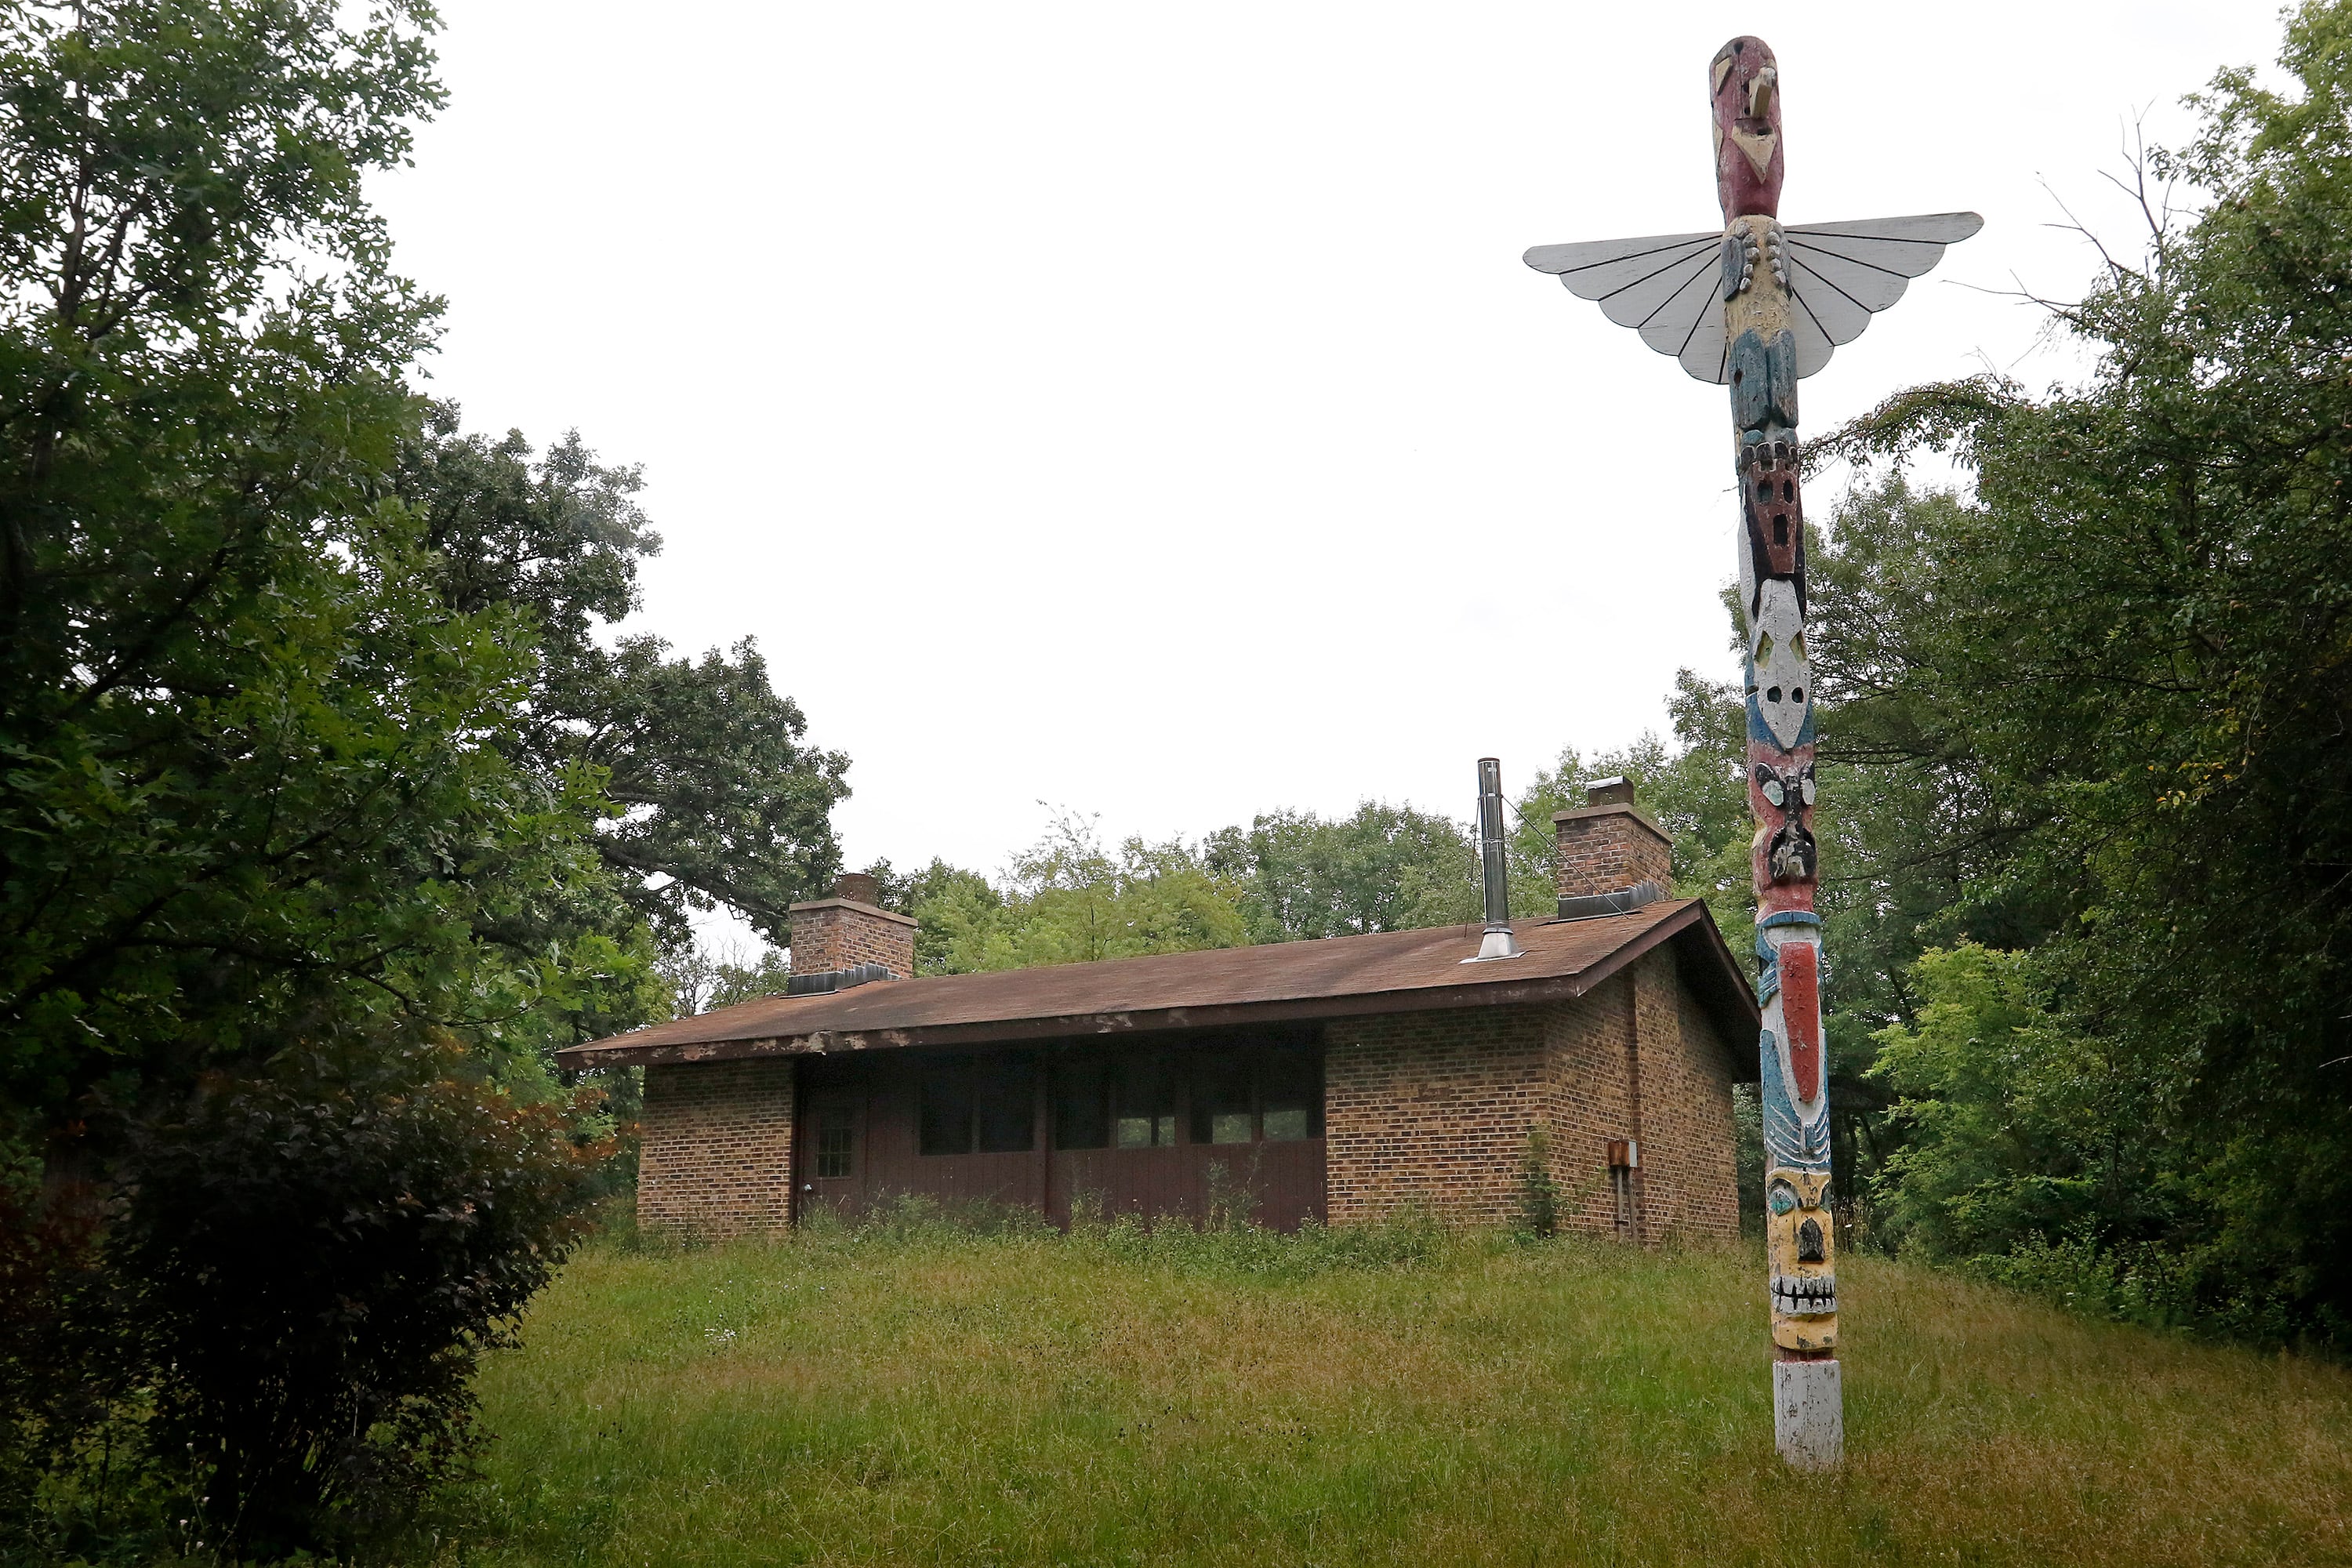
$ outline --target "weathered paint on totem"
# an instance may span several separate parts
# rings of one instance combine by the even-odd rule
[[[1777,59],[1759,39],[1744,37],[1726,44],[1710,66],[1719,193],[1727,226],[1723,247],[1724,332],[1730,345],[1734,471],[1742,491],[1743,524],[1738,542],[1747,626],[1748,763],[1756,829],[1750,864],[1759,909],[1759,974],[1769,983],[1759,1048],[1766,1144],[1771,1337],[1783,1355],[1825,1356],[1837,1343],[1826,1073],[1822,1059],[1818,920],[1812,917],[1819,868],[1812,819],[1814,714],[1798,564],[1802,561],[1801,450],[1797,435],[1796,305],[1790,291],[1787,241],[1775,215],[1784,164]]]
[[[1785,170],[1777,60],[1762,40],[1746,35],[1730,40],[1718,51],[1710,65],[1718,199],[1727,219],[1748,215],[1776,216]]]
[[[1709,89],[1722,231],[1532,247],[1525,257],[1693,374],[1727,387],[1733,420],[1733,464],[1740,499],[1739,562],[1754,888],[1758,907],[1760,1097],[1764,1134],[1777,1442],[1790,1465],[1821,1468],[1842,1456],[1842,1375],[1833,1356],[1837,1330],[1828,1081],[1821,990],[1828,980],[1815,905],[1820,851],[1813,831],[1816,696],[1810,672],[1798,385],[1939,259],[1945,246],[1975,233],[1982,220],[1968,212],[1784,227],[1777,216],[1786,165],[1779,62],[1762,40],[1746,35],[1727,42],[1709,64]]]
[[[1813,1360],[1785,1360],[1775,1363],[1773,1380],[1776,1432],[1780,1435],[1780,1451],[1791,1467],[1811,1470],[1833,1468],[1841,1462],[1843,1454],[1842,1371],[1838,1360],[1828,1358]]]

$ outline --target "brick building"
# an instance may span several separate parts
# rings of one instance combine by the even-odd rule
[[[572,1067],[642,1064],[646,1070],[639,1209],[643,1223],[720,1234],[783,1227],[818,1204],[853,1211],[896,1192],[1027,1203],[1063,1221],[1076,1199],[1112,1212],[1201,1214],[1215,1186],[1244,1193],[1265,1223],[1357,1222],[1414,1205],[1459,1223],[1508,1223],[1520,1206],[1531,1134],[1540,1131],[1565,1227],[1651,1242],[1675,1231],[1728,1237],[1738,1233],[1730,1086],[1755,1077],[1756,1001],[1701,902],[1669,898],[1667,838],[1619,782],[1595,786],[1588,807],[1558,813],[1558,914],[1511,925],[1517,956],[1480,961],[1481,928],[1451,927],[978,974],[911,978],[914,921],[877,907],[870,879],[843,877],[834,897],[793,906],[794,972],[788,993],[563,1051]]]

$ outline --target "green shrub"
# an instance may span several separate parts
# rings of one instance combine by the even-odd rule
[[[1528,1128],[1520,1163],[1516,1230],[1524,1237],[1548,1238],[1558,1231],[1559,1205],[1558,1185],[1550,1171],[1548,1133],[1542,1126],[1531,1123]]]
[[[462,1469],[476,1441],[471,1379],[481,1351],[509,1342],[514,1318],[586,1230],[604,1146],[575,1141],[562,1103],[522,1103],[485,1080],[472,1058],[454,1045],[368,1040],[288,1051],[264,1077],[209,1079],[180,1115],[131,1128],[127,1209],[106,1243],[110,1262],[137,1293],[142,1346],[155,1389],[144,1432],[146,1454],[185,1486],[205,1543],[265,1554],[301,1549],[337,1549],[402,1528],[441,1482]]]

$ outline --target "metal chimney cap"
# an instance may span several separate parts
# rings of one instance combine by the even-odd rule
[[[1634,795],[1633,786],[1628,779],[1621,775],[1587,783],[1585,789],[1589,804],[1594,805],[1622,804],[1633,805]]]

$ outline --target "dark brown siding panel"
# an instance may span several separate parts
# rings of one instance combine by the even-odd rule
[[[1319,1068],[1312,1036],[1292,1029],[1268,1033],[1217,1032],[1113,1047],[1089,1041],[1034,1053],[900,1053],[806,1058],[799,1144],[804,1153],[794,1179],[805,1211],[823,1206],[853,1216],[903,1194],[921,1195],[947,1205],[983,1202],[1030,1205],[1065,1225],[1077,1198],[1102,1215],[1198,1219],[1207,1214],[1215,1166],[1226,1189],[1246,1197],[1256,1222],[1286,1229],[1325,1216],[1324,1140],[1289,1135],[1300,1125],[1291,1102],[1313,1088]],[[975,1136],[957,1152],[922,1152],[926,1079],[938,1087],[967,1083]],[[1034,1108],[1029,1149],[990,1152],[979,1147],[992,1089],[1018,1078]],[[1213,1061],[1226,1068],[1225,1134],[1247,1141],[1218,1143],[1190,1139],[1192,1096]],[[818,1163],[829,1122],[855,1128],[855,1157],[847,1174],[826,1174]],[[1118,1112],[1142,1110],[1144,1147],[1118,1147]],[[1057,1112],[1069,1116],[1072,1137],[1099,1147],[1055,1148]],[[939,1112],[950,1097],[933,1094],[932,1145],[947,1146]],[[1267,1091],[1278,1096],[1274,1137],[1268,1140],[1262,1100]],[[1000,1142],[1009,1099],[996,1095]],[[1319,1131],[1319,1106],[1305,1125]]]

